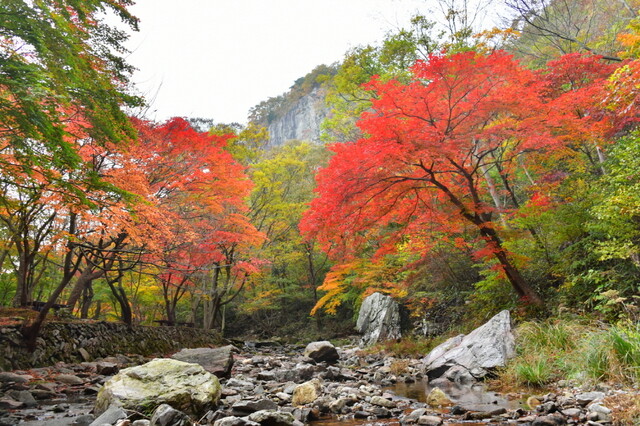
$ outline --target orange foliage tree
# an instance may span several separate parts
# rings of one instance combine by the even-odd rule
[[[133,155],[146,176],[152,193],[163,212],[165,224],[170,228],[158,240],[159,248],[150,255],[148,260],[161,269],[158,278],[162,285],[168,322],[175,323],[176,305],[187,290],[204,306],[204,328],[212,328],[222,306],[230,301],[242,288],[248,274],[254,272],[259,261],[247,257],[250,248],[261,243],[263,236],[250,223],[246,213],[245,200],[252,186],[243,169],[224,148],[232,134],[216,135],[195,131],[185,119],[175,118],[158,125],[148,122],[136,121],[140,139]]]

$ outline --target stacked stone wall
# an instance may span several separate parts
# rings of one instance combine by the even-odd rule
[[[104,322],[88,323],[73,323],[52,322],[45,324],[34,351],[28,350],[22,337],[19,326],[0,326],[0,371],[50,366],[60,361],[68,363],[79,362],[102,357],[113,356],[117,354],[164,355],[186,348],[213,346],[220,345],[221,339],[217,333],[200,329],[181,327],[163,327],[137,326],[129,327],[121,323]]]

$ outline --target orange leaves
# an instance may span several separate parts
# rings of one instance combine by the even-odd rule
[[[130,149],[134,164],[144,175],[149,188],[147,198],[160,214],[158,225],[166,229],[157,239],[159,250],[153,256],[155,263],[174,271],[174,275],[183,277],[198,271],[221,267],[230,267],[233,274],[246,275],[255,272],[255,267],[243,260],[244,253],[251,247],[260,244],[265,237],[255,229],[244,213],[247,209],[244,202],[252,186],[243,169],[224,148],[228,139],[234,135],[216,135],[195,131],[185,119],[175,118],[160,124],[135,120],[140,135],[138,144]]]

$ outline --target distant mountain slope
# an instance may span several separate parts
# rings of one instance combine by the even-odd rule
[[[337,67],[333,66],[320,65],[304,77],[298,79],[287,93],[276,97],[270,98],[251,109],[249,118],[252,122],[267,127],[270,135],[269,146],[279,146],[290,140],[302,140],[320,144],[321,124],[330,111],[325,102],[327,91],[325,84],[335,75]]]

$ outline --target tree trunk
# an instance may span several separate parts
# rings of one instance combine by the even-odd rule
[[[77,279],[71,292],[67,300],[66,304],[70,306],[70,310],[73,312],[78,301],[81,297],[86,287],[91,286],[93,280],[97,279],[103,276],[105,270],[100,270],[96,271],[89,267],[85,268]]]
[[[89,310],[93,300],[94,292],[92,286],[92,281],[88,281],[84,289],[82,297],[80,312],[80,319],[87,319]]]
[[[518,295],[526,302],[541,307],[545,305],[537,293],[526,281],[522,276],[519,271],[510,260],[508,255],[503,248],[501,240],[493,229],[487,227],[485,223],[484,226],[480,226],[480,231],[485,240],[494,247],[494,255],[498,260],[507,278]]]

